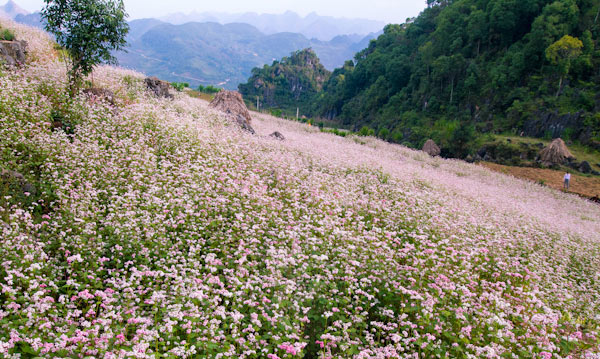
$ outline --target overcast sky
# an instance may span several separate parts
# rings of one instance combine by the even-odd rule
[[[313,11],[321,15],[328,15],[338,17],[364,18],[384,21],[388,23],[403,23],[407,17],[413,17],[426,7],[425,0],[279,0],[229,0],[209,1],[187,0],[124,0],[127,11],[132,19],[148,17],[160,17],[170,13],[181,12],[188,13],[194,11],[202,12],[207,11],[213,11],[235,13],[253,11],[251,12],[279,14],[291,9],[303,16]],[[28,11],[36,11],[41,9],[43,5],[43,0],[13,0]],[[0,5],[7,1],[0,0]]]

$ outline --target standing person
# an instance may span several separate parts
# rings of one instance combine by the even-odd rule
[[[567,171],[564,176],[564,189],[568,190],[569,188],[571,176],[571,174]]]

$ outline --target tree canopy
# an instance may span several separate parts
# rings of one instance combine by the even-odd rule
[[[112,52],[123,48],[126,44],[125,38],[129,28],[126,21],[127,15],[122,0],[45,0],[45,6],[41,13],[46,22],[45,29],[55,35],[57,42],[68,52],[70,65],[69,76],[72,87],[77,85],[81,78],[89,74],[97,64],[104,62],[111,63],[115,61]]]

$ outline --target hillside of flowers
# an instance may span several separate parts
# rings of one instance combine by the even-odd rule
[[[115,92],[114,105],[97,97],[67,97],[65,67],[47,34],[2,20],[29,44],[29,62],[24,68],[0,70],[0,263],[0,358],[545,358],[600,358],[600,207],[580,198],[459,161],[430,158],[426,154],[370,138],[340,137],[300,124],[253,113],[256,136],[245,133],[202,101],[177,92],[175,99],[157,99],[145,90],[142,74],[110,67],[98,67],[88,81]],[[276,141],[267,135],[278,129],[287,140]],[[5,174],[9,171],[24,175],[22,180]]]

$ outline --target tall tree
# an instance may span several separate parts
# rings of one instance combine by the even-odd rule
[[[577,38],[572,37],[567,34],[560,39],[549,46],[546,50],[546,56],[551,63],[557,66],[560,74],[559,86],[556,95],[557,98],[562,90],[563,82],[564,78],[568,75],[572,61],[582,54],[583,42]]]
[[[67,52],[69,56],[68,61],[69,68],[68,73],[71,93],[74,94],[80,86],[82,78],[92,72],[93,68],[101,62],[114,63],[115,59],[112,55],[112,51],[121,50],[126,44],[125,38],[129,28],[126,21],[127,15],[122,0],[45,0],[45,6],[41,13],[46,23],[45,29],[55,35],[57,41]]]

